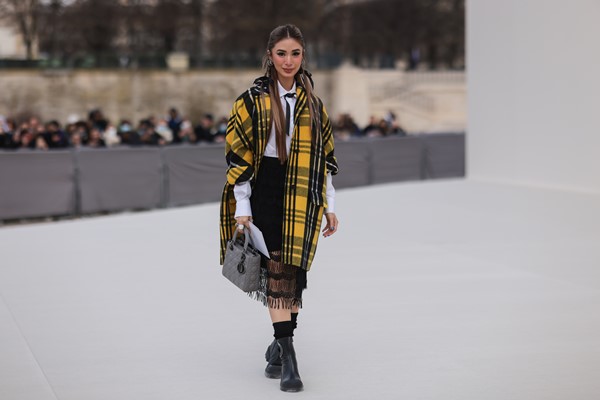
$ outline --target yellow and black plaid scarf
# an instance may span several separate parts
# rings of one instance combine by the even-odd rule
[[[321,114],[321,127],[317,130],[315,140],[312,140],[310,115],[306,90],[297,82],[296,94],[297,98],[294,115],[294,130],[288,156],[285,188],[282,254],[282,262],[309,270],[316,250],[324,210],[326,206],[326,173],[331,172],[334,176],[339,171],[334,152],[334,143],[331,124],[321,100],[315,97],[317,108]],[[270,109],[271,101],[268,91],[269,78],[262,77],[255,80],[255,85],[236,99],[229,119],[226,136],[227,181],[223,191],[220,214],[221,261],[222,265],[227,241],[231,239],[235,228],[235,211],[236,203],[233,191],[234,184],[248,181],[252,184],[257,174],[272,127]]]

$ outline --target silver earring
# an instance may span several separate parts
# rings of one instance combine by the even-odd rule
[[[273,63],[271,59],[268,59],[267,64],[268,68],[269,67],[273,66]]]

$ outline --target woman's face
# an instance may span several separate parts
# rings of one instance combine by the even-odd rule
[[[271,52],[270,56],[278,75],[278,77],[282,84],[286,82],[292,83],[294,77],[300,68],[303,58],[303,50],[301,44],[293,38],[285,38],[276,43]]]

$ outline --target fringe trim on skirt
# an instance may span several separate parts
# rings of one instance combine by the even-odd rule
[[[281,251],[269,252],[271,260],[263,256],[261,260],[260,287],[258,291],[247,293],[250,297],[263,303],[264,306],[277,309],[291,309],[294,307],[302,308],[302,292],[307,286],[306,270],[293,266],[281,263]]]

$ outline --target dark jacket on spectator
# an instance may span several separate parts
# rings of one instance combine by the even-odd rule
[[[43,134],[43,137],[47,144],[49,148],[64,148],[69,147],[69,141],[67,136],[65,132],[61,130],[57,130],[59,131],[51,132],[48,131]]]
[[[7,148],[12,148],[14,147],[12,138],[13,136],[11,132],[2,132],[4,133],[0,133],[0,148],[9,149]]]

